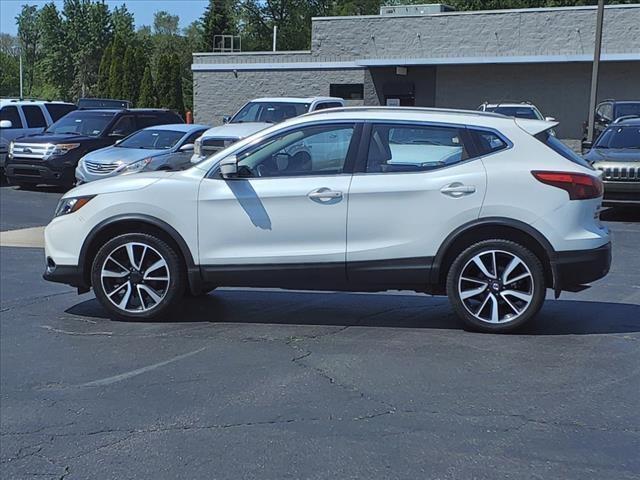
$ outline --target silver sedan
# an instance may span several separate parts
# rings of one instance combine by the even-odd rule
[[[76,179],[79,184],[123,174],[129,174],[143,171],[162,170],[179,170],[190,166],[190,159],[193,152],[195,140],[201,136],[209,127],[205,125],[181,124],[170,124],[149,127],[138,131],[112,146],[97,150],[86,155],[81,159],[75,171]]]

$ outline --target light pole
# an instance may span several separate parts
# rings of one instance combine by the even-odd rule
[[[592,69],[591,90],[590,95],[589,114],[587,138],[587,142],[593,142],[595,117],[595,111],[597,99],[599,72],[599,67],[601,54],[604,8],[605,0],[598,0],[596,31],[593,65]]]
[[[19,87],[20,85],[19,96],[21,100],[23,97],[23,67],[21,50],[20,46],[16,45],[11,48],[12,52],[13,52],[14,56],[19,56]]]

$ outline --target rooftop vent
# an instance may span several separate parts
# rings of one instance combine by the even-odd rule
[[[444,4],[422,4],[420,5],[407,5],[385,6],[380,6],[380,15],[385,16],[414,15],[426,15],[454,11],[454,8]]]

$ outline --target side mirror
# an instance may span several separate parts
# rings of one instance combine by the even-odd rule
[[[231,116],[223,116],[223,123],[226,124],[230,122],[231,118]]]
[[[121,144],[120,143],[124,140],[121,138],[117,140],[116,140],[114,144],[115,145]]]
[[[179,149],[180,152],[193,152],[194,150],[194,144],[192,143],[188,144],[186,144],[181,146]]]
[[[1,120],[0,123],[0,128],[5,129],[11,129],[12,127],[12,122],[9,120]]]
[[[555,117],[545,117],[545,121],[551,122],[555,122],[557,121]]]
[[[582,142],[582,147],[583,151],[587,151],[592,149],[593,145],[593,142],[585,141]]]
[[[220,173],[222,177],[226,179],[228,178],[232,178],[236,176],[238,171],[237,158],[234,154],[231,156],[227,157],[220,162]]]

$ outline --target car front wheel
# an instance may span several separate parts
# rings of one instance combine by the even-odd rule
[[[479,331],[499,333],[510,331],[521,326],[535,316],[544,302],[546,288],[543,267],[538,257],[522,245],[507,240],[488,240],[479,242],[460,253],[451,266],[447,279],[447,293],[454,310],[468,328]]]
[[[186,283],[185,271],[180,257],[174,249],[163,240],[153,235],[132,233],[118,236],[107,242],[98,252],[93,262],[91,275],[92,283],[96,296],[103,306],[115,317],[130,319],[151,319],[165,316],[182,299]]]

